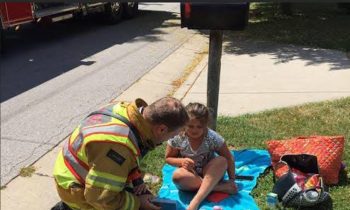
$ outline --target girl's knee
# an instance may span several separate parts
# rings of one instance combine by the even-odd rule
[[[216,164],[220,165],[226,168],[227,168],[228,162],[227,164],[227,159],[226,158],[222,156],[219,156],[214,159],[218,162]]]
[[[174,171],[172,179],[174,183],[179,183],[184,177],[183,169],[181,168],[178,169]]]
[[[173,177],[172,178],[173,182],[177,184],[182,180],[182,177],[179,175],[174,173]]]

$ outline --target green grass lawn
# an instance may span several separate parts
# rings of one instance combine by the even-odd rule
[[[317,135],[343,135],[348,140],[350,133],[350,96],[339,100],[308,104],[294,107],[271,110],[255,114],[249,114],[236,117],[219,117],[218,122],[218,131],[225,139],[228,144],[238,149],[253,148],[266,149],[265,142],[270,139],[285,139],[298,136]],[[329,189],[333,200],[333,209],[338,210],[349,209],[350,179],[342,179],[340,186],[333,186]],[[272,175],[272,171],[268,171],[260,177],[257,187],[253,190],[252,194],[261,209],[267,209],[265,202],[267,193],[271,191],[273,186]],[[164,163],[164,153],[165,145],[151,152],[145,158],[142,162],[142,167],[146,172],[161,176],[161,169]],[[347,166],[350,166],[350,144],[347,140],[343,159]],[[160,185],[152,186],[152,191],[155,192],[159,189]]]
[[[248,27],[243,32],[224,32],[234,42],[238,38],[253,39],[277,42],[277,43],[292,44],[329,49],[334,49],[344,51],[350,51],[350,14],[345,10],[337,8],[337,4],[325,3],[307,3],[309,4],[294,3],[292,7],[293,14],[290,16],[284,15],[280,13],[277,4],[269,3],[252,3],[250,7],[250,15]]]

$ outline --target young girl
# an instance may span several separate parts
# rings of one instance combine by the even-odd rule
[[[198,191],[190,203],[187,209],[190,210],[197,210],[200,204],[207,196],[212,191],[217,191],[232,194],[237,193],[237,187],[235,183],[235,172],[234,159],[222,137],[214,131],[208,128],[207,127],[209,120],[209,112],[207,107],[199,103],[191,103],[186,106],[190,119],[186,127],[185,132],[169,140],[166,151],[166,162],[171,165],[179,167],[173,174],[173,180],[174,182],[180,190],[193,191],[199,190]],[[224,182],[222,179],[226,170],[228,172],[229,180]],[[216,152],[219,156],[215,156]]]

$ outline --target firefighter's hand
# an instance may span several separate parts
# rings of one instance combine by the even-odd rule
[[[135,186],[133,190],[134,190],[134,194],[136,195],[140,195],[145,194],[148,190],[147,185],[144,183],[141,184],[137,186]]]
[[[140,209],[143,210],[160,210],[161,208],[153,204],[151,201],[154,197],[152,194],[145,194],[143,195],[138,196],[139,200],[140,198]]]
[[[194,163],[195,163],[192,159],[188,158],[183,158],[182,162],[181,163],[181,167],[182,167],[190,171],[193,171],[194,167]]]

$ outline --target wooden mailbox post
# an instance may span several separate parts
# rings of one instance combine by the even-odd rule
[[[207,106],[212,112],[212,116],[213,118],[209,126],[214,130],[216,130],[217,113],[218,107],[220,80],[221,58],[222,50],[223,30],[243,30],[247,24],[248,20],[249,3],[229,3],[225,4],[205,3],[181,3],[181,27],[186,27],[190,29],[206,29],[210,30],[209,54],[208,63],[207,97]]]

